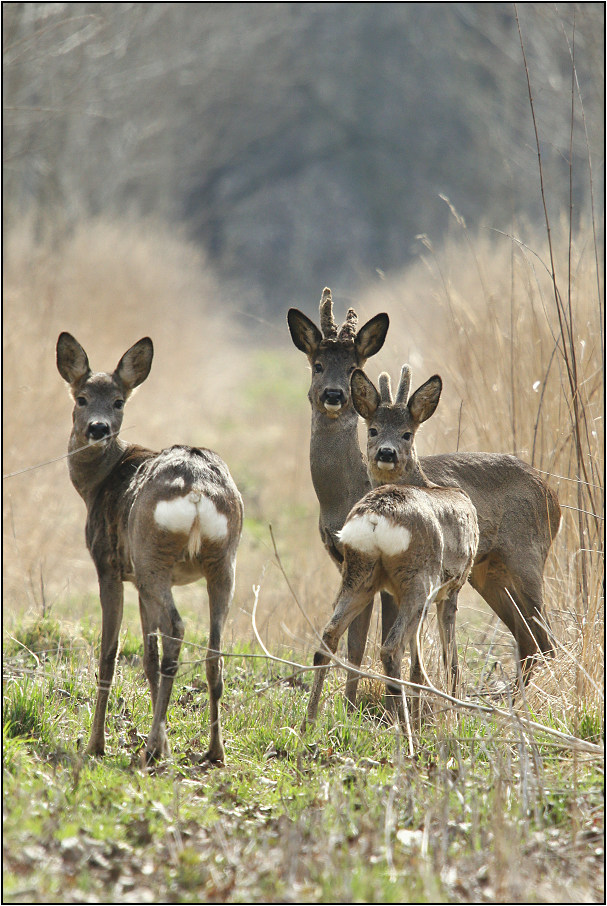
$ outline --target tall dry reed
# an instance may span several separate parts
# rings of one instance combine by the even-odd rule
[[[571,682],[596,701],[601,683],[603,656],[603,546],[604,382],[602,355],[602,309],[596,286],[602,286],[603,274],[597,274],[590,228],[570,237],[566,219],[550,237],[556,274],[553,280],[547,238],[524,226],[510,236],[487,231],[471,237],[459,213],[450,204],[454,228],[443,249],[436,251],[427,237],[419,237],[423,250],[417,265],[399,278],[384,281],[366,293],[376,309],[390,311],[391,325],[385,356],[392,372],[409,359],[420,382],[437,370],[444,378],[445,387],[438,413],[424,429],[419,445],[422,453],[482,450],[512,453],[533,464],[558,494],[563,514],[562,528],[554,544],[546,567],[545,588],[548,614],[559,643],[558,670],[549,662],[544,671],[551,687],[558,689],[566,666]],[[554,280],[566,288],[567,308],[566,330],[555,304]],[[571,379],[571,360],[575,358],[575,407]]]

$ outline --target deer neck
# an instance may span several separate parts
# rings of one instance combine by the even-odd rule
[[[372,486],[377,487],[386,484],[391,484],[411,486],[426,488],[434,488],[439,486],[429,480],[422,469],[420,461],[414,451],[405,469],[398,478],[390,477],[391,473],[387,471],[385,479],[380,481],[376,477],[372,478]]]
[[[129,445],[117,438],[112,438],[108,441],[106,447],[100,444],[92,445],[83,449],[79,449],[78,443],[72,435],[68,447],[69,456],[68,463],[70,478],[75,488],[85,502],[88,510],[92,503],[100,486],[107,478],[129,449]]]
[[[353,407],[348,407],[335,419],[313,409],[312,414],[310,453],[311,477],[320,506],[321,521],[330,527],[341,528],[350,509],[370,487],[365,465],[358,441],[358,416]]]

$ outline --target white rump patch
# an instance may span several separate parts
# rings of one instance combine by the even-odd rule
[[[191,497],[198,496],[196,506],[200,528],[200,532],[203,537],[212,540],[220,540],[226,537],[228,532],[227,517],[219,512],[211,499],[199,493],[192,491],[189,496]]]
[[[191,529],[197,514],[196,503],[190,499],[190,494],[185,497],[180,497],[169,500],[162,500],[157,503],[155,510],[154,517],[157,524],[162,528],[168,531],[178,533],[188,533]]]
[[[188,550],[192,557],[199,552],[203,539],[214,541],[221,540],[226,537],[228,532],[227,517],[219,512],[211,499],[203,495],[202,492],[193,490],[184,497],[179,497],[168,500],[162,500],[157,503],[154,514],[155,521],[162,528],[171,532],[189,534]]]
[[[395,524],[385,517],[372,514],[365,514],[348,520],[338,536],[342,543],[362,552],[370,554],[382,553],[388,556],[396,555],[407,550],[411,539],[411,532],[406,527]]]

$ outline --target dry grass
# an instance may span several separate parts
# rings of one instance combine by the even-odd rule
[[[74,234],[58,242],[35,236],[28,222],[5,239],[4,336],[4,475],[48,463],[4,480],[4,593],[6,622],[53,607],[55,617],[99,621],[96,576],[84,543],[84,507],[69,481],[64,454],[69,436],[71,404],[55,366],[55,344],[60,330],[70,330],[86,348],[94,370],[111,370],[127,347],[148,333],[155,343],[155,358],[150,378],[129,403],[123,429],[124,439],[160,449],[178,441],[212,447],[227,460],[246,501],[247,528],[241,547],[237,593],[226,640],[251,635],[249,612],[253,585],[263,581],[265,609],[259,624],[276,639],[280,619],[292,628],[282,580],[269,564],[272,558],[268,522],[272,522],[281,541],[285,532],[311,556],[297,559],[296,550],[284,551],[287,564],[299,560],[301,575],[312,576],[311,590],[318,592],[329,575],[335,583],[338,577],[318,542],[316,504],[308,477],[308,419],[305,370],[287,347],[286,325],[270,325],[270,342],[278,329],[284,347],[267,351],[248,341],[249,322],[238,313],[238,300],[224,299],[201,253],[173,231],[153,223],[113,223],[101,220],[82,224]],[[184,615],[195,624],[207,624],[206,598],[200,586],[190,586],[177,592]],[[136,632],[137,614],[134,591],[127,589],[127,616]]]
[[[556,309],[554,286],[549,276],[547,242],[523,229],[517,238],[487,233],[472,238],[454,210],[457,228],[441,253],[436,253],[425,236],[423,260],[403,277],[383,283],[369,292],[376,310],[390,311],[391,327],[383,360],[394,374],[404,360],[410,360],[419,383],[437,370],[444,378],[445,388],[439,410],[420,437],[418,448],[422,454],[454,449],[511,452],[536,466],[559,495],[563,516],[562,528],[551,550],[545,573],[545,596],[551,623],[559,642],[560,656],[537,673],[531,696],[534,708],[552,701],[550,689],[558,699],[602,701],[604,619],[603,584],[603,550],[604,378],[601,337],[603,333],[597,290],[597,277],[590,230],[572,241],[570,273],[567,227],[564,223],[554,243],[557,266],[556,283],[561,298],[571,302],[571,346],[563,338]],[[578,476],[575,443],[576,426],[567,367],[574,349],[585,474]]]
[[[263,637],[308,654],[312,637],[275,564],[267,524],[272,523],[283,562],[299,598],[318,628],[325,621],[339,577],[322,549],[317,530],[317,507],[308,472],[309,411],[306,397],[308,377],[303,357],[292,347],[281,315],[268,328],[268,345],[248,339],[248,323],[238,312],[238,300],[224,299],[210,269],[198,251],[179,236],[154,223],[112,223],[101,220],[85,224],[61,242],[34,236],[27,222],[5,240],[4,399],[5,475],[61,457],[68,442],[70,404],[54,364],[56,337],[67,329],[85,345],[94,368],[111,369],[125,349],[143,335],[152,335],[156,352],[151,376],[126,410],[124,438],[158,448],[180,441],[213,447],[226,459],[244,496],[247,519],[240,555],[236,597],[225,642],[251,638],[252,585],[261,584],[258,624]],[[534,710],[555,709],[562,715],[599,705],[603,658],[602,521],[578,513],[580,508],[602,514],[603,384],[596,278],[591,250],[582,235],[574,245],[572,275],[558,273],[564,295],[571,291],[579,396],[585,420],[584,455],[592,485],[578,495],[571,401],[543,241],[526,235],[526,246],[491,234],[471,239],[462,223],[440,255],[427,243],[420,263],[394,279],[384,281],[354,300],[341,300],[335,287],[336,314],[353,301],[362,320],[384,309],[390,313],[391,327],[385,348],[368,366],[372,378],[384,367],[396,374],[403,361],[409,361],[419,382],[438,370],[446,384],[440,408],[420,437],[419,453],[478,449],[515,452],[545,472],[565,508],[563,528],[549,557],[545,585],[548,610],[562,650],[558,658],[538,671],[528,697]],[[70,484],[64,459],[4,480],[4,593],[6,622],[53,607],[53,614],[63,619],[99,621],[95,574],[83,541],[84,508]],[[506,663],[513,645],[481,600],[469,589],[458,634],[470,662],[490,656]],[[202,588],[194,586],[177,591],[180,609],[195,628],[206,627],[207,615]],[[127,621],[137,630],[134,591],[127,594]],[[568,265],[568,244],[563,238],[557,256],[562,269]]]

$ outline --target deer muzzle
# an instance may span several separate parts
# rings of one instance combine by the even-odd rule
[[[89,441],[99,441],[110,436],[110,425],[104,421],[96,421],[90,423],[87,427],[86,432],[86,436]]]
[[[325,409],[329,415],[336,413],[341,409],[344,404],[345,400],[343,392],[337,389],[326,389],[322,395],[322,402]]]
[[[391,447],[381,447],[377,452],[375,459],[377,468],[384,470],[393,470],[395,467],[398,459],[397,454],[395,449]]]

